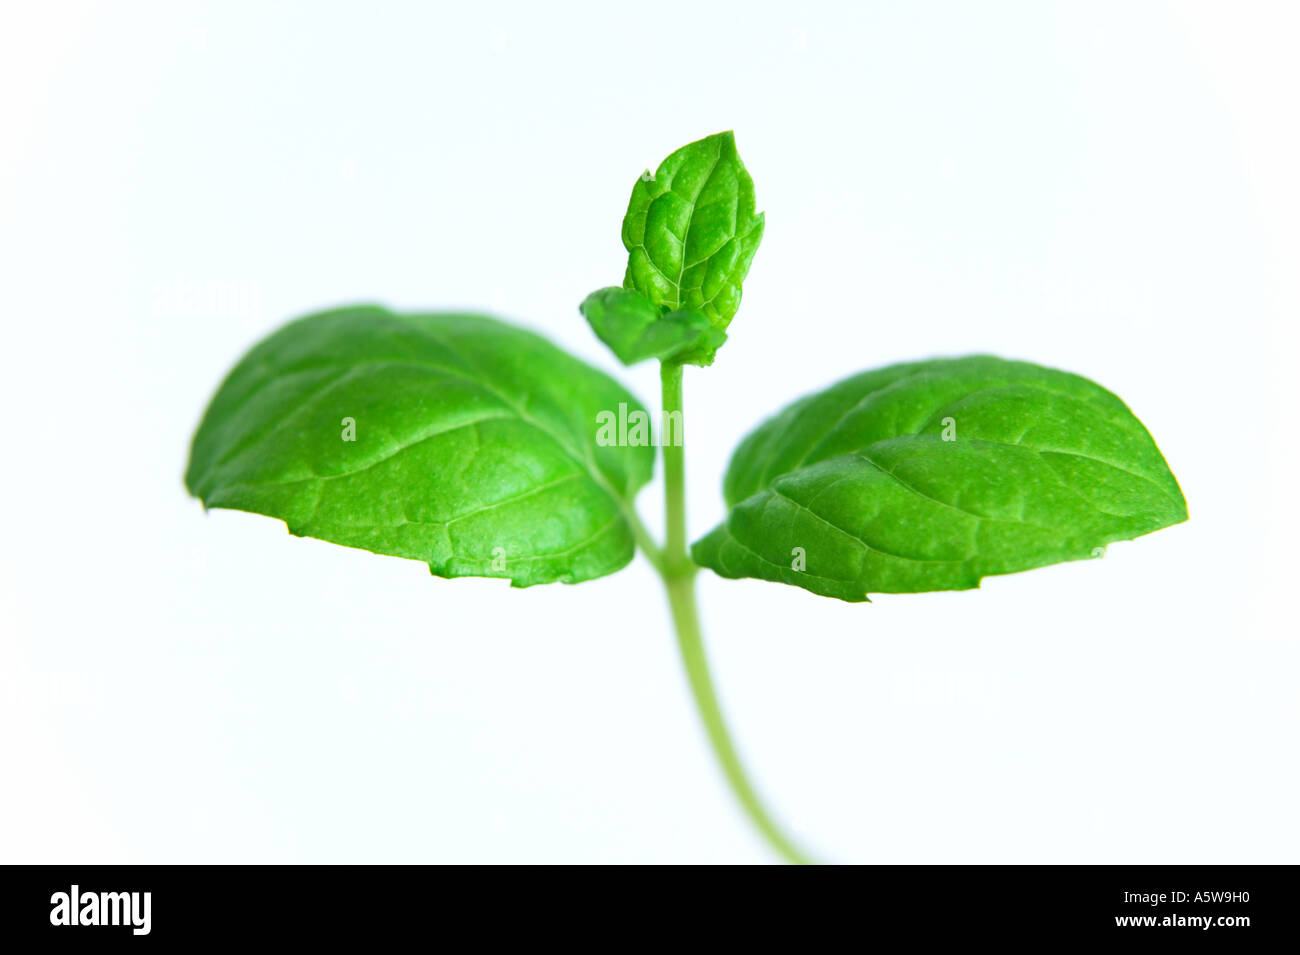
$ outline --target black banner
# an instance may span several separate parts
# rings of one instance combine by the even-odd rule
[[[101,867],[9,867],[0,909],[6,935],[36,944],[74,940],[89,946],[240,942],[246,940],[395,942],[462,929],[495,937],[501,930],[534,931],[536,941],[572,936],[620,944],[614,932],[670,939],[682,930],[681,919],[706,922],[719,935],[754,929],[815,939],[819,929],[848,930],[865,940],[885,938],[976,940],[1133,939],[1140,941],[1210,939],[1228,946],[1253,941],[1285,942],[1297,937],[1294,873],[1287,867],[863,867],[856,871],[798,875],[753,894],[742,876],[705,873],[707,888],[688,875],[671,875],[671,889],[645,888],[639,876],[628,886],[607,875],[595,891],[584,886],[586,873],[573,872],[574,888],[557,892],[565,876],[524,874],[518,888],[499,889],[509,873],[493,873],[486,885],[475,871],[452,873],[419,867]]]

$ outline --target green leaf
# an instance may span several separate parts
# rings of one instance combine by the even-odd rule
[[[194,438],[185,484],[206,506],[244,510],[283,519],[293,534],[427,562],[435,575],[508,577],[515,586],[586,580],[614,572],[630,562],[635,548],[630,502],[653,473],[653,448],[603,446],[596,441],[598,414],[644,407],[617,383],[532,333],[485,317],[465,314],[398,314],[370,305],[324,312],[288,324],[257,345],[236,365],[211,402]]]
[[[675,360],[698,364],[711,364],[716,349],[725,341],[726,333],[713,328],[708,318],[699,310],[687,309],[665,313],[639,293],[616,287],[608,287],[591,293],[580,306],[580,310],[596,334],[626,366],[648,359]]]
[[[642,176],[634,186],[622,230],[623,243],[630,254],[623,287],[640,293],[656,305],[672,311],[690,307],[702,311],[718,331],[725,331],[741,302],[741,286],[762,237],[765,216],[755,213],[754,185],[737,152],[733,132],[722,132],[690,144],[667,156],[652,177]]]
[[[858,602],[869,594],[971,589],[984,577],[1100,555],[1109,542],[1130,539],[1184,521],[1188,512],[1179,486],[1150,435],[1118,397],[1084,378],[1031,364],[976,356],[896,365],[854,376],[789,406],[749,435],[735,452],[725,480],[726,520],[693,546],[694,561],[730,578],[753,577],[796,585],[820,594]]]

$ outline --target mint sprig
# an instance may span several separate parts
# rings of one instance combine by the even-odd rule
[[[426,562],[435,575],[501,577],[517,586],[584,581],[619,571],[639,548],[661,577],[692,693],[721,768],[746,815],[781,858],[796,864],[810,859],[775,821],[749,780],[727,729],[706,660],[693,583],[699,569],[790,584],[820,595],[861,602],[871,594],[973,589],[984,577],[1100,555],[1106,546],[1187,520],[1183,494],[1150,434],[1119,398],[1083,377],[1027,363],[979,355],[899,364],[861,373],[793,403],[754,429],[738,446],[725,477],[726,517],[688,549],[685,488],[684,366],[711,364],[739,307],[743,283],[764,230],[751,181],[728,131],[688,144],[635,183],[621,232],[629,259],[623,285],[594,291],[579,308],[595,333],[624,364],[659,360],[662,386],[665,541],[655,542],[638,517],[634,500],[652,475],[656,451],[639,422],[648,411],[625,387],[531,332],[481,315],[454,313],[399,314],[372,305],[343,308],[290,322],[250,350],[218,389],[194,436],[185,485],[207,506],[256,512],[283,520],[294,534]]]

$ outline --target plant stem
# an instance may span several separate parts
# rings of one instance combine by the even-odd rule
[[[666,537],[664,551],[664,574],[667,579],[694,573],[695,568],[687,552],[686,539],[683,398],[683,365],[673,363],[662,363],[661,369],[662,405],[663,412],[661,425],[665,479],[665,509]]]
[[[811,860],[783,833],[767,811],[749,779],[730,736],[713,684],[703,643],[693,584],[697,568],[691,560],[686,545],[685,479],[682,386],[684,366],[665,362],[661,368],[663,416],[662,425],[665,485],[666,542],[658,568],[666,588],[679,647],[692,693],[712,749],[732,790],[750,819],[769,844],[785,861],[795,864],[811,864]]]

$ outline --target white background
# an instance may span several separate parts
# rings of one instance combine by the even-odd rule
[[[1120,394],[1152,430],[1185,489],[1192,521],[1082,562],[986,581],[981,590],[844,604],[778,585],[701,577],[706,632],[722,695],[745,757],[778,815],[827,860],[899,862],[1296,862],[1298,853],[1295,369],[1300,207],[1295,6],[1256,3],[597,4],[7,4],[0,25],[0,349],[0,862],[449,861],[768,861],[714,768],[686,691],[654,576],[644,561],[599,582],[513,591],[499,581],[433,579],[423,565],[288,536],[279,521],[226,511],[205,515],[180,484],[190,435],[215,385],[244,350],[286,318],[344,301],[489,309],[534,327],[601,368],[618,370],[575,311],[586,292],[621,279],[620,219],[634,178],[680,144],[733,127],[768,223],[729,342],[715,367],[687,374],[692,536],[721,517],[720,476],[738,438],[786,401],[863,368],[936,354],[988,351],[1083,372]],[[653,401],[657,374],[645,365],[624,378]],[[658,527],[658,484],[639,501]]]

